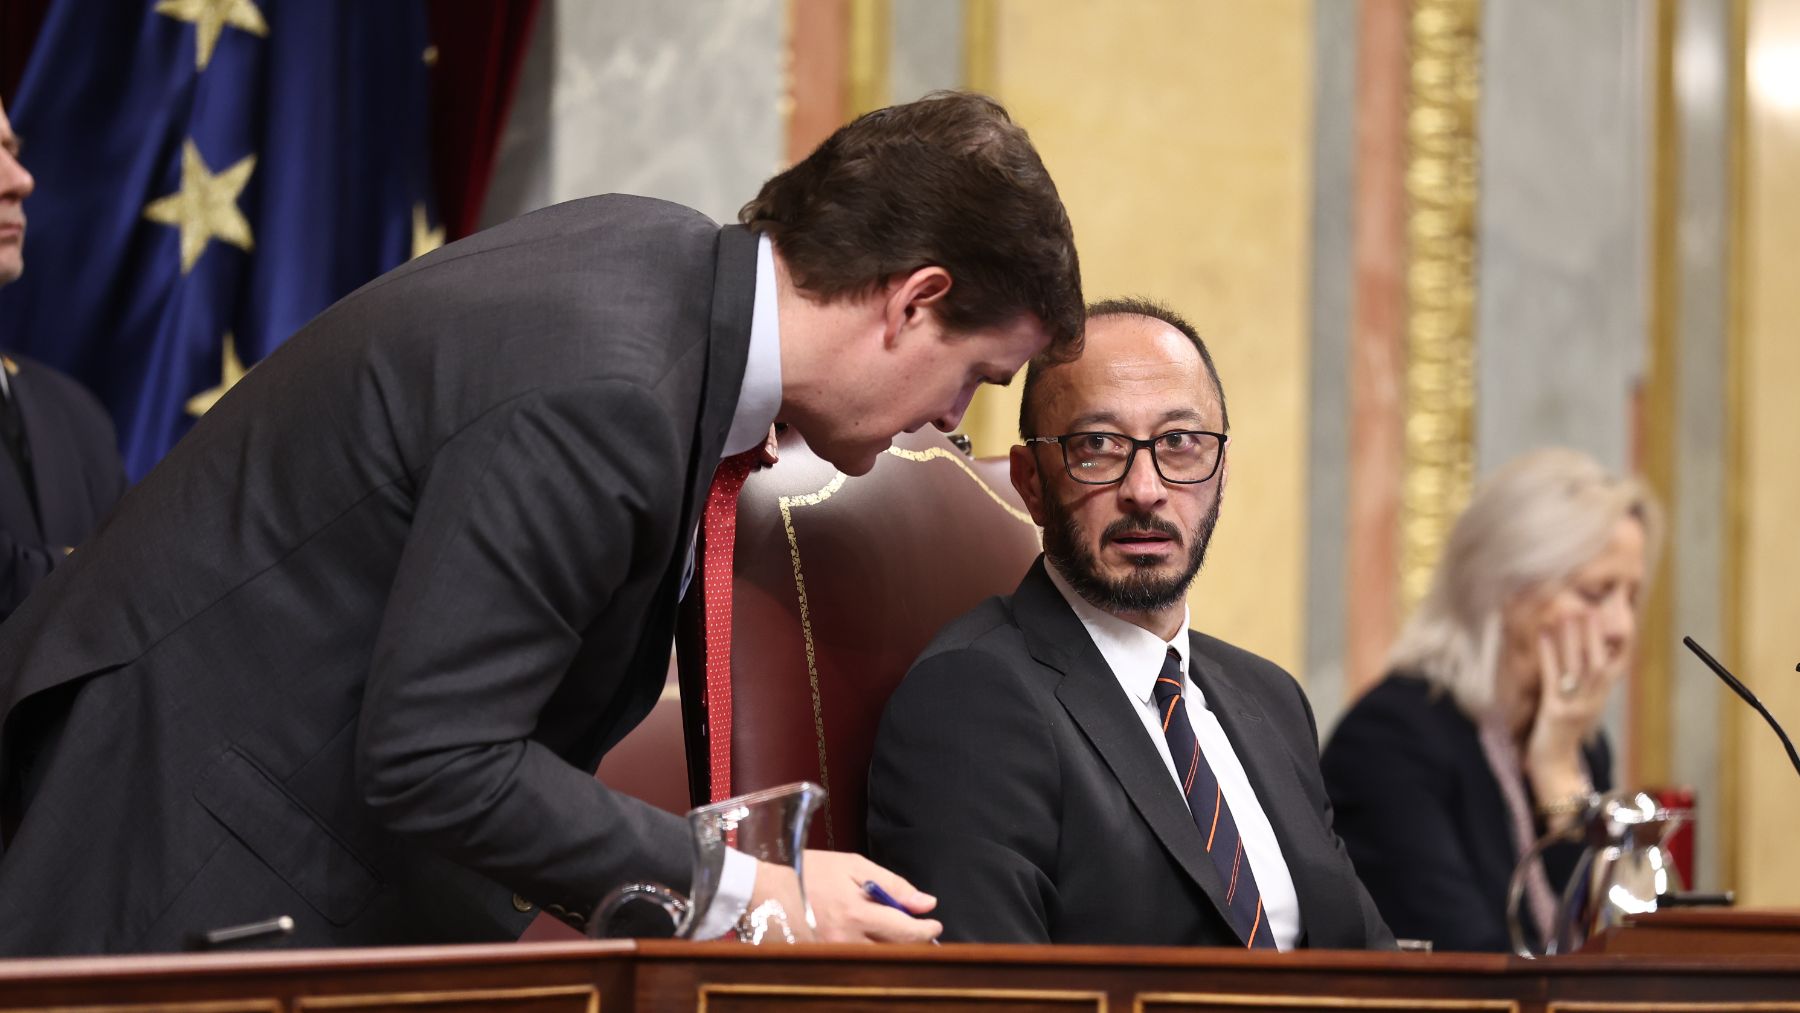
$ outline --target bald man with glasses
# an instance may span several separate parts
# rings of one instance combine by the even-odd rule
[[[1189,628],[1187,590],[1205,558],[1227,478],[1228,421],[1224,393],[1209,353],[1193,327],[1168,308],[1139,299],[1090,306],[1084,352],[1074,362],[1031,366],[1024,389],[1020,444],[1011,451],[1011,479],[1043,533],[1044,553],[1011,597],[992,598],[946,628],[913,666],[884,713],[871,768],[869,826],[872,856],[938,897],[945,940],[1290,948],[1383,948],[1395,945],[1335,835],[1318,765],[1317,731],[1298,683],[1272,662]]]

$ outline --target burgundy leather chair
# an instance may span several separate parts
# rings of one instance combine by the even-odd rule
[[[866,776],[875,732],[886,701],[912,662],[942,626],[990,595],[1011,593],[1039,551],[1039,533],[1006,477],[1005,461],[974,462],[934,429],[901,436],[867,476],[848,478],[820,459],[791,430],[782,437],[779,463],[751,474],[739,499],[733,574],[731,782],[721,794],[736,794],[800,780],[821,783],[830,793],[812,832],[812,846],[865,851]],[[705,732],[707,726],[701,596],[693,594],[684,604],[677,644],[692,797],[698,805],[713,797]]]

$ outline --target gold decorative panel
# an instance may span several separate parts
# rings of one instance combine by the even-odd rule
[[[283,1013],[282,1003],[276,998],[207,1001],[181,1001],[146,1003],[67,1005],[28,1007],[6,1007],[9,1013]]]
[[[503,1013],[599,1013],[600,1003],[598,991],[593,986],[557,986],[507,989],[472,989],[381,993],[335,996],[306,996],[296,999],[293,1007],[296,1012],[311,1010],[354,1011],[420,1011],[424,1013],[483,1013],[488,1010]]]
[[[1031,1013],[1035,1011],[1093,1011],[1107,1013],[1107,1000],[1103,992],[1021,989],[900,988],[762,985],[701,985],[698,995],[697,1013],[759,1013],[763,1011],[795,1011],[799,1013],[842,1013],[846,1011],[927,1010],[948,1013]]]
[[[1141,993],[1134,1004],[1134,1013],[1149,1013],[1166,1010],[1206,1010],[1212,1013],[1317,1013],[1322,1009],[1355,1011],[1359,1013],[1519,1013],[1519,1003],[1510,1000],[1381,998],[1324,996],[1293,996],[1250,994],[1169,992],[1165,993]]]
[[[1477,112],[1480,87],[1480,0],[1415,0],[1411,18],[1411,101],[1407,124],[1407,278],[1405,466],[1401,513],[1400,592],[1404,611],[1421,599],[1453,522],[1468,499],[1473,479],[1474,331],[1478,173]]]

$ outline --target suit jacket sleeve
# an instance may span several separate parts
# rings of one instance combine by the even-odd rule
[[[1430,713],[1409,707],[1375,706],[1371,697],[1341,721],[1325,758],[1324,773],[1335,810],[1337,826],[1362,879],[1381,897],[1381,912],[1399,935],[1430,939],[1439,949],[1509,951],[1503,912],[1494,911],[1478,864],[1464,849],[1449,793],[1453,758],[1443,747]]]
[[[1321,807],[1320,818],[1330,834],[1335,847],[1334,857],[1352,886],[1360,914],[1363,945],[1370,950],[1397,949],[1395,937],[1361,877],[1344,841],[1336,832],[1336,814],[1320,775],[1314,773],[1319,766],[1318,737],[1315,716],[1305,693],[1295,680],[1283,673],[1298,699],[1307,723],[1309,749],[1302,767],[1307,773],[1310,788],[1317,792]]]
[[[1058,763],[1046,720],[1004,661],[979,650],[961,649],[933,655],[916,663],[888,704],[875,745],[869,781],[869,832],[872,857],[940,900],[934,915],[943,921],[946,941],[1048,942],[1057,901],[1052,877],[1060,839]]]
[[[531,738],[539,714],[576,655],[584,628],[611,606],[624,577],[665,572],[685,481],[686,443],[650,392],[620,381],[587,381],[525,395],[489,411],[438,450],[421,480],[413,522],[376,642],[358,732],[358,782],[364,798],[382,824],[537,900],[585,913],[609,887],[647,877],[685,890],[690,877],[688,835],[681,819],[608,789]]]

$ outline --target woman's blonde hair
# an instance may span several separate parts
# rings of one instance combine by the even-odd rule
[[[1548,448],[1515,458],[1483,482],[1454,526],[1425,597],[1406,624],[1388,657],[1389,670],[1420,675],[1450,694],[1464,712],[1479,721],[1492,706],[1503,635],[1503,610],[1516,595],[1564,580],[1604,550],[1621,518],[1633,517],[1643,525],[1647,574],[1652,573],[1663,528],[1660,507],[1636,478],[1614,476],[1588,455],[1567,448]]]

